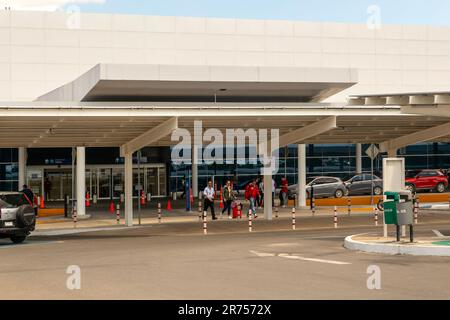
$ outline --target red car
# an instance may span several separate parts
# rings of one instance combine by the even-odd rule
[[[448,185],[448,177],[438,170],[423,170],[421,171],[411,171],[406,173],[406,177],[405,181],[406,185],[406,188],[412,191],[421,190],[434,190],[439,193],[443,192],[447,189]]]

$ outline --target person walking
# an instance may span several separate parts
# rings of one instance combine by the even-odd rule
[[[231,185],[231,181],[228,180],[223,191],[223,195],[224,207],[222,211],[222,214],[226,212],[224,211],[227,211],[229,220],[230,219],[232,219],[231,213],[231,209],[232,203],[236,198],[232,187]]]
[[[49,201],[51,197],[52,183],[47,176],[44,181],[44,197],[46,201]]]
[[[208,181],[208,186],[204,189],[203,194],[205,199],[204,200],[204,211],[207,212],[209,207],[211,210],[212,220],[217,220],[217,217],[215,216],[214,199],[215,195],[215,191],[213,187],[212,181]]]
[[[257,218],[256,204],[256,200],[259,195],[259,191],[256,184],[256,180],[254,180],[250,185],[249,183],[246,193],[246,197],[249,201],[250,205],[248,210],[252,210],[252,212],[255,218]],[[249,211],[248,214],[249,216]]]
[[[262,208],[264,201],[264,183],[263,178],[260,178],[259,181],[258,186],[259,192],[258,203],[258,207],[261,208]]]
[[[286,178],[284,177],[283,176],[281,183],[281,189],[280,194],[281,192],[282,207],[285,208],[286,208],[287,204],[288,190],[288,182]]]

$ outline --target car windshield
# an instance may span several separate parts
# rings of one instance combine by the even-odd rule
[[[308,185],[317,178],[307,178],[306,183]]]
[[[19,194],[6,194],[0,195],[0,207],[3,208],[16,208],[23,205],[28,204],[29,204],[23,194],[17,193]]]

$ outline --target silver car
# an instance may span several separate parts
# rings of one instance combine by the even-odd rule
[[[21,192],[2,192],[0,195],[0,238],[9,238],[14,243],[22,243],[31,232],[35,230],[36,220],[36,215],[31,201]]]
[[[307,179],[306,194],[307,198],[310,198],[312,190],[315,198],[331,198],[329,197],[341,198],[348,194],[348,190],[346,186],[343,181],[339,178],[335,177],[316,177]],[[297,191],[297,184],[289,186],[289,197],[292,198],[296,195]]]

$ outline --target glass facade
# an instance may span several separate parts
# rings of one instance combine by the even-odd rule
[[[145,190],[154,194],[164,195],[175,190],[182,191],[182,179],[192,173],[190,164],[177,165],[170,162],[171,149],[164,147],[143,149],[141,162],[144,169],[141,173],[141,183]],[[87,175],[86,185],[92,188],[101,198],[118,197],[122,191],[123,185],[123,171],[121,167],[123,160],[120,156],[118,148],[86,148]],[[59,149],[28,149],[28,184],[39,191],[42,187],[42,180],[46,174],[50,174],[56,185],[61,186],[61,192],[57,193],[58,198],[71,190],[71,148],[61,148]],[[352,144],[318,144],[316,145],[307,145],[307,176],[333,176],[346,179],[354,175],[356,170],[356,146]],[[407,170],[420,169],[450,169],[450,143],[422,143],[400,149],[398,154],[405,158]],[[220,185],[224,183],[226,179],[233,179],[242,187],[260,174],[259,162],[255,165],[255,159],[248,160],[244,163],[231,163],[204,165],[198,166],[200,188],[206,185],[208,179],[212,179]],[[18,189],[18,149],[0,149],[0,191],[13,191]],[[297,156],[297,145],[293,145],[279,150],[279,167],[278,174],[273,177],[279,185],[282,177],[286,177],[290,184],[296,183],[298,163]],[[362,168],[364,173],[370,173],[371,167],[370,158],[364,154],[370,145],[366,144],[362,146]],[[381,176],[382,160],[385,155],[381,154],[374,160],[374,173]],[[246,157],[252,154],[246,149]],[[49,169],[47,170],[35,169],[38,167]],[[137,157],[133,162],[137,164]],[[137,171],[135,175],[137,185]],[[159,164],[151,167],[150,164]]]
[[[18,149],[8,148],[0,149],[0,191],[18,191]]]

